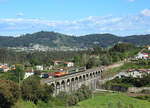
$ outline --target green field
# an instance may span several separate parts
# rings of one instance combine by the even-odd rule
[[[140,100],[135,98],[129,97],[124,94],[120,93],[115,93],[99,94],[98,93],[94,95],[92,99],[90,99],[77,103],[79,104],[75,107],[72,108],[150,108],[150,102],[144,100]]]

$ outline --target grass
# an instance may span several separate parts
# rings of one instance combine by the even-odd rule
[[[24,101],[22,99],[18,100],[18,102],[13,106],[11,107],[14,108],[37,108],[35,104],[32,102],[28,101]]]
[[[94,95],[92,99],[89,99],[78,103],[78,105],[72,108],[150,108],[150,102],[149,102],[145,100],[140,100],[135,98],[129,97],[122,93],[114,93],[100,94],[98,93]],[[122,106],[123,107],[118,107],[118,105]]]
[[[75,106],[68,107],[63,104],[62,103],[57,101],[56,99],[52,99],[51,102],[47,103],[47,104],[41,101],[36,105],[32,102],[28,101],[24,101],[20,99],[12,108],[149,108],[150,104],[147,100],[142,100],[130,97],[123,93],[95,93],[92,98],[85,100],[80,102]],[[122,106],[123,107],[118,107],[118,105]],[[133,106],[131,107],[128,106]],[[57,102],[57,106],[56,104]]]

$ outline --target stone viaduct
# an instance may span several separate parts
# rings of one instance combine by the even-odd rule
[[[54,78],[49,79],[41,80],[41,84],[45,84],[45,83],[54,87],[55,88],[54,93],[54,95],[56,95],[63,91],[69,93],[71,93],[75,91],[83,84],[90,87],[88,88],[93,91],[94,90],[96,89],[96,86],[98,82],[101,78],[101,74],[103,70],[103,68],[102,67],[98,67],[98,68],[89,69],[82,72],[80,72],[68,75],[62,77]]]

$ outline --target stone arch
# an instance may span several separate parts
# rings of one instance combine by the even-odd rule
[[[82,76],[79,76],[79,82],[82,82]]]
[[[93,72],[93,77],[95,77],[95,72]]]
[[[75,79],[73,78],[71,78],[71,92],[75,91],[74,90],[74,87]]]
[[[86,79],[86,75],[83,75],[83,81],[87,80]]]
[[[97,70],[96,72],[96,76],[98,74]]]
[[[70,79],[67,79],[67,86],[71,85],[70,84]]]
[[[78,83],[78,79],[80,78],[76,77],[75,78],[75,83]]]
[[[55,84],[53,83],[49,85],[54,88],[55,86]]]
[[[92,77],[92,73],[90,73],[90,77],[92,80],[93,75]]]
[[[86,74],[86,78],[88,81],[89,77],[89,74]]]
[[[62,80],[61,85],[61,91],[65,91],[66,86],[65,88],[65,82],[66,81]]]
[[[57,82],[56,85],[56,94],[57,96],[60,92],[60,82]]]

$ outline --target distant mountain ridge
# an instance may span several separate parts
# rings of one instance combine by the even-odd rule
[[[72,36],[59,33],[53,32],[52,32],[43,31],[39,32],[31,34],[27,34],[22,36],[16,37],[0,36],[0,47],[17,47],[21,46],[22,47],[28,47],[31,45],[39,44],[42,45],[52,47],[58,47],[56,48],[63,47],[70,47],[85,48],[85,47],[89,48],[96,44],[102,47],[108,47],[113,45],[116,43],[121,42],[125,42],[140,46],[143,45],[149,45],[150,43],[150,34],[144,35],[134,35],[125,37],[121,37],[111,34],[91,34],[83,36],[78,36],[80,37],[74,36]]]

